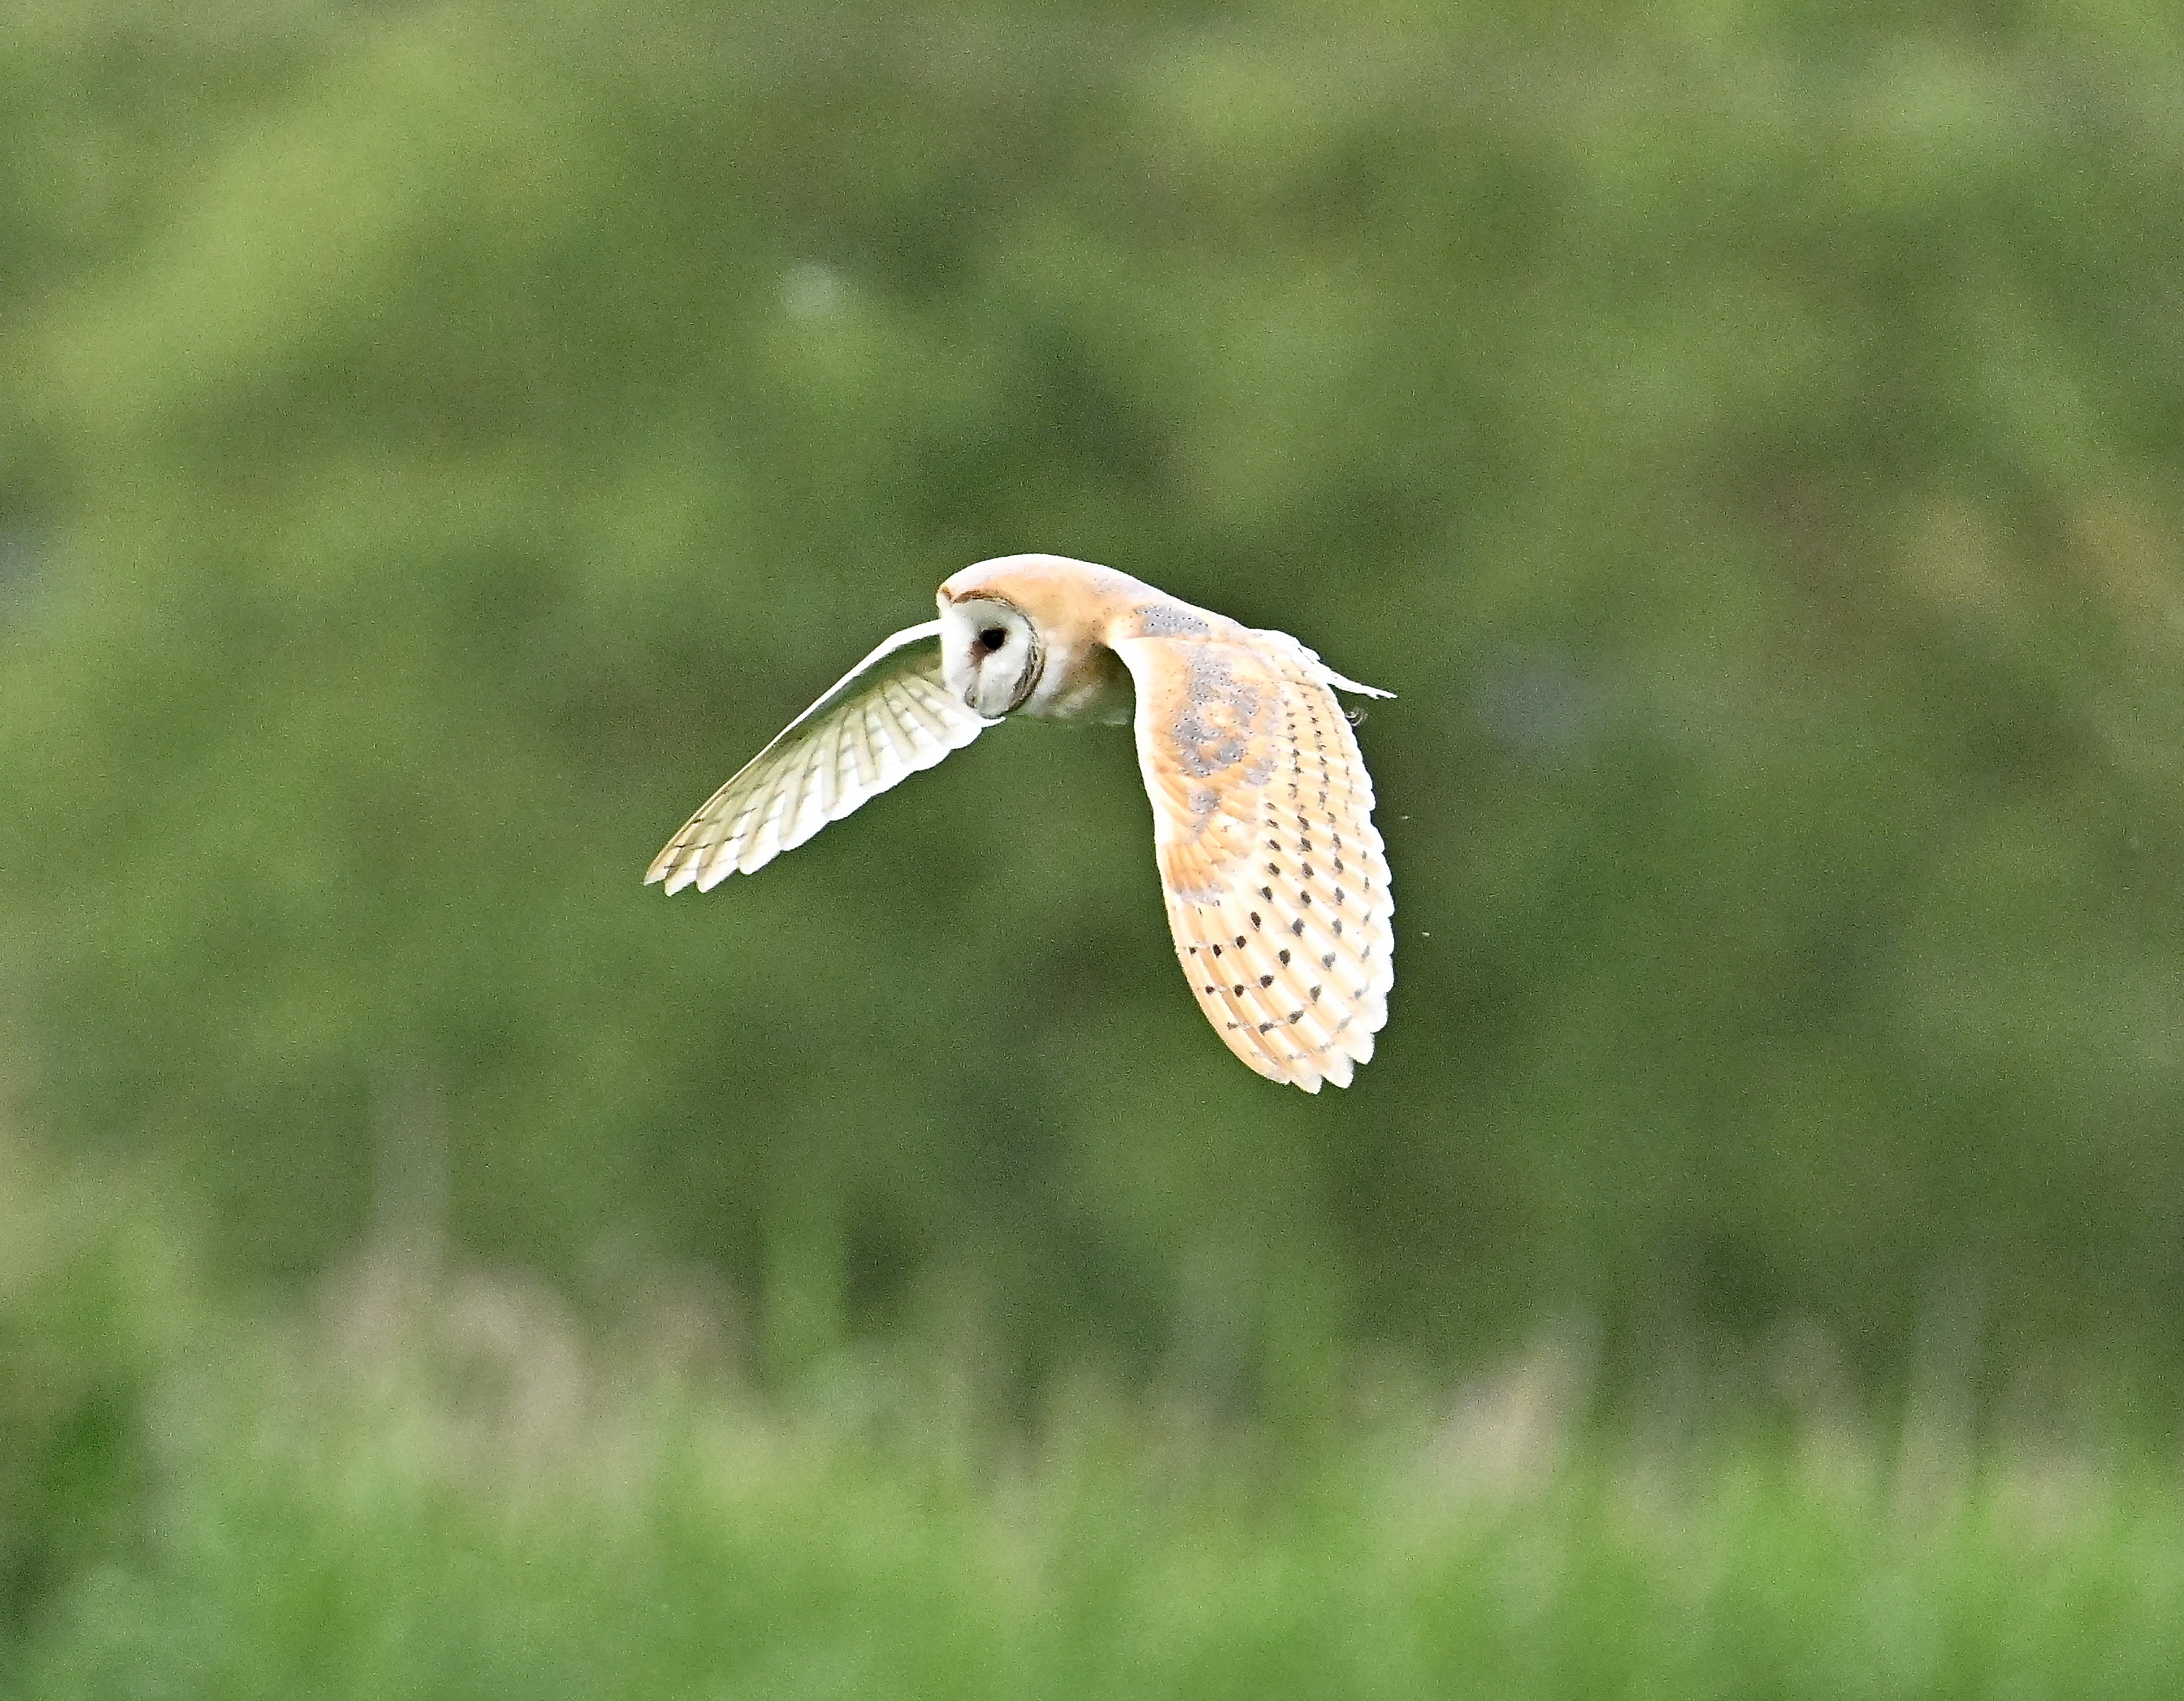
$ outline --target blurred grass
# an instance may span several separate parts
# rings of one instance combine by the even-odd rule
[[[2173,1451],[2053,1431],[1975,1442],[1941,1407],[1876,1425],[1813,1398],[1788,1422],[1602,1425],[1591,1419],[1583,1355],[1555,1339],[1443,1400],[1388,1387],[1367,1404],[1284,1435],[1084,1381],[1058,1384],[1036,1419],[1002,1421],[983,1408],[975,1373],[922,1351],[840,1354],[812,1367],[791,1394],[760,1397],[739,1381],[715,1310],[686,1295],[655,1296],[610,1337],[586,1331],[547,1289],[477,1271],[437,1275],[408,1256],[365,1259],[300,1315],[203,1327],[160,1399],[141,1539],[82,1569],[45,1605],[18,1651],[8,1693],[37,1701],[175,1698],[1169,1697],[1658,1697],[2172,1696],[2184,1676],[2184,1504]]]
[[[154,1468],[150,1434],[158,1392],[198,1326],[201,1297],[170,1215],[142,1184],[103,1165],[62,1163],[0,1130],[0,1643],[20,1632],[47,1597],[82,1566],[123,1551],[139,1531]]]

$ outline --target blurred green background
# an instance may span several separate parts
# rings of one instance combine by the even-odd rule
[[[21,0],[0,35],[0,1076],[23,1220],[100,1272],[87,1325],[70,1279],[6,1284],[25,1337],[74,1342],[17,1403],[127,1433],[146,1306],[288,1306],[364,1245],[425,1242],[534,1278],[608,1329],[637,1271],[697,1280],[761,1387],[877,1342],[967,1343],[1005,1408],[1082,1373],[1245,1414],[1319,1409],[1357,1370],[1446,1387],[1540,1335],[1579,1341],[1605,1407],[1658,1412],[1692,1381],[1762,1398],[1819,1377],[1883,1404],[1941,1374],[1979,1409],[2059,1387],[2166,1416],[2184,1380],[2184,27],[2160,3],[1327,6],[432,4],[246,0],[192,20],[137,0]],[[1396,696],[1361,726],[1397,879],[1398,981],[1379,1054],[1350,1091],[1306,1098],[1246,1073],[1197,1018],[1169,950],[1128,735],[1007,725],[751,880],[670,902],[638,883],[649,856],[711,788],[959,565],[1034,548],[1104,561],[1319,651]],[[54,1431],[53,1480],[104,1458],[92,1503],[140,1466]]]

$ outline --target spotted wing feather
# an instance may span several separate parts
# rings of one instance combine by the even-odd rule
[[[707,891],[733,873],[753,871],[916,771],[930,767],[995,723],[975,714],[943,685],[938,620],[900,631],[877,648],[719,789],[658,854],[646,874],[647,883],[660,881],[670,893],[692,885]]]
[[[1370,818],[1374,794],[1352,731],[1332,687],[1356,689],[1287,635],[1234,628],[1223,636],[1126,638],[1117,646],[1135,679],[1137,753],[1155,813],[1156,848],[1173,937],[1193,993],[1217,1033],[1243,1061],[1265,1076],[1316,1092],[1323,1081],[1346,1087],[1355,1065],[1370,1059],[1393,981],[1392,895],[1383,842]]]

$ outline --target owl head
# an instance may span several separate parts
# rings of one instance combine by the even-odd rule
[[[1032,620],[1011,603],[997,594],[981,591],[953,600],[944,594],[939,601],[944,687],[978,714],[991,720],[1022,707],[1039,685],[1045,663],[1045,646]]]
[[[1119,611],[1145,598],[1170,601],[1153,587],[1112,569],[1034,552],[996,558],[961,570],[942,584],[937,595],[946,689],[976,713],[990,719],[1019,711],[1039,718],[1126,719],[1129,696],[1127,670],[1105,642]]]

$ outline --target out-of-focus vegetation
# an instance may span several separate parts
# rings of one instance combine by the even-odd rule
[[[2184,38],[2159,5],[1382,8],[946,8],[258,4],[193,24],[138,3],[19,5],[0,40],[0,1046],[16,1113],[63,1150],[141,1153],[208,1224],[222,1279],[307,1276],[381,1215],[583,1289],[656,1261],[716,1270],[774,1377],[893,1326],[988,1343],[1000,1381],[1073,1365],[1308,1410],[1360,1351],[1450,1375],[1556,1315],[1598,1320],[1606,1386],[1678,1381],[1696,1346],[1765,1376],[1797,1342],[1831,1342],[1854,1381],[1945,1359],[1974,1387],[2015,1376],[2174,1386],[2184,1271],[2183,818]],[[1168,953],[1128,738],[1008,726],[749,881],[670,903],[637,883],[649,855],[708,790],[958,565],[1024,547],[1090,556],[1312,645],[1398,696],[1363,725],[1397,873],[1400,982],[1381,1053],[1350,1092],[1310,1099],[1251,1078],[1198,1021]]]
[[[424,1698],[964,1697],[1602,1697],[2172,1696],[2184,1674],[2184,1526],[2173,1459],[2137,1445],[2023,1441],[1973,1452],[1947,1421],[1872,1427],[1815,1406],[1789,1431],[1601,1439],[1576,1422],[1577,1363],[1550,1343],[1435,1410],[1401,1404],[1283,1444],[1184,1409],[1164,1414],[1079,1385],[1029,1423],[994,1424],[960,1376],[918,1356],[876,1354],[769,1403],[723,1384],[700,1307],[656,1299],[604,1350],[543,1289],[370,1259],[279,1339],[236,1337],[179,1382],[139,1542],[83,1572],[53,1599],[8,1669],[8,1693],[32,1701],[339,1695]]]
[[[152,1204],[146,1192],[98,1165],[60,1166],[40,1157],[0,1130],[0,1663],[47,1600],[86,1566],[129,1554],[144,1532],[154,1465],[154,1415],[163,1389],[202,1324],[203,1298],[169,1214]]]

